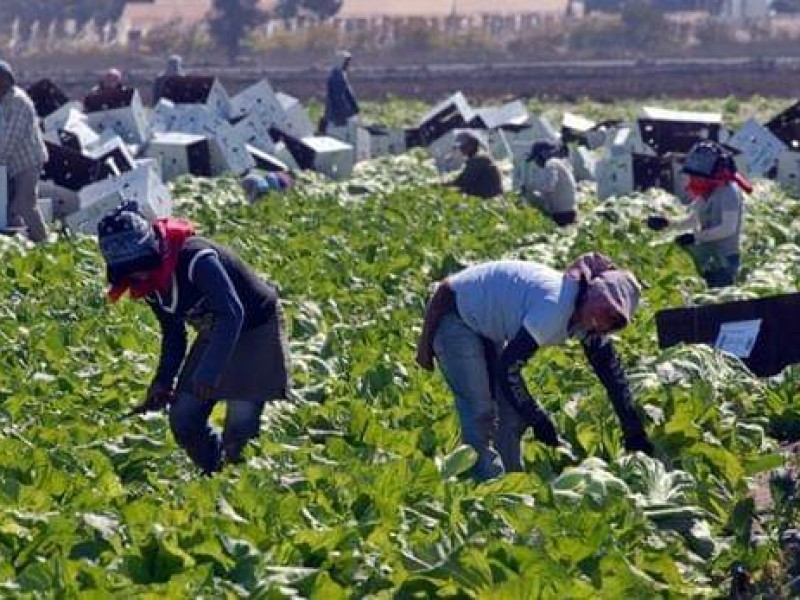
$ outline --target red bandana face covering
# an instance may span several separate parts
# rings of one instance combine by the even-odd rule
[[[750,194],[753,190],[752,186],[748,180],[740,174],[725,170],[716,177],[712,178],[708,178],[689,175],[686,190],[694,200],[705,200],[718,188],[726,185],[731,182],[736,183],[745,193]]]
[[[160,266],[148,272],[146,278],[136,278],[124,277],[107,292],[107,296],[112,303],[118,301],[127,291],[132,299],[139,299],[160,291],[166,291],[170,284],[172,276],[177,266],[180,251],[187,239],[195,234],[195,229],[192,223],[184,220],[168,218],[158,220],[152,225],[161,241],[161,250],[162,260]]]

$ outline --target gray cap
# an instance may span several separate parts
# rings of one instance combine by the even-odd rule
[[[5,61],[0,60],[0,75],[4,75],[10,79],[12,83],[16,83],[16,80],[14,72],[10,64]]]

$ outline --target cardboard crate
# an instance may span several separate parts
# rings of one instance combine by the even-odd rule
[[[611,197],[617,197],[629,195],[634,191],[633,160],[632,155],[628,154],[614,156],[608,156],[598,161],[596,169],[597,187],[597,192],[599,200],[604,200]]]
[[[351,118],[346,126],[342,126],[328,125],[326,129],[326,136],[337,139],[354,147],[355,153],[354,162],[360,162],[369,160],[372,154],[371,141],[371,134],[368,129],[360,126],[357,119]]]
[[[269,134],[269,129],[274,123],[255,113],[251,113],[238,120],[233,123],[233,129],[244,139],[246,143],[268,153],[273,151],[274,147],[273,141]]]
[[[211,176],[210,150],[209,143],[205,136],[171,132],[169,133],[158,133],[149,142],[144,155],[156,160],[160,166],[160,170],[163,181],[170,181],[184,174]]]
[[[187,75],[185,76],[173,76],[165,79],[163,89],[162,98],[177,104],[196,104],[201,105],[220,118],[229,119],[231,111],[231,101],[227,92],[219,80],[213,77]]]
[[[307,112],[298,99],[290,95],[279,92],[275,95],[283,109],[283,114],[278,125],[282,130],[296,138],[313,137],[315,129]]]
[[[471,120],[475,117],[475,113],[462,93],[458,92],[438,104],[422,117],[418,126],[418,132],[422,146],[429,146],[453,130],[466,128]]]
[[[780,185],[784,188],[794,197],[800,199],[800,152],[787,151],[782,152],[778,160],[777,178]]]
[[[307,136],[300,141],[312,152],[312,167],[314,171],[321,173],[332,179],[339,180],[348,178],[351,174],[354,164],[354,147],[334,138],[323,136]]]
[[[497,129],[509,125],[525,125],[530,123],[530,115],[528,109],[522,101],[517,100],[500,106],[483,107],[475,110],[472,118],[469,123],[470,128],[483,129]]]
[[[696,142],[707,139],[722,142],[722,115],[718,113],[712,113],[677,111],[652,107],[644,107],[638,120],[638,127],[641,139],[656,155],[663,155],[669,153],[687,153]]]
[[[140,96],[137,90],[129,88],[118,90],[96,93],[86,97],[84,101],[90,126],[99,132],[113,131],[129,144],[143,144],[150,138],[150,129],[149,120]]]
[[[790,151],[795,152],[800,152],[800,100],[774,117],[765,125],[768,130],[785,144]]]
[[[569,147],[569,159],[572,166],[576,181],[596,181],[596,176],[597,160],[594,154],[588,148],[581,146]]]
[[[96,234],[97,225],[104,216],[124,201],[135,201],[146,218],[150,221],[169,216],[172,209],[172,202],[169,192],[153,170],[147,167],[140,167],[119,177],[102,180],[84,188],[79,194],[79,209],[64,219],[66,226],[74,233]]]
[[[728,140],[727,145],[740,151],[740,158],[737,164],[742,166],[741,170],[749,177],[758,177],[766,175],[776,167],[779,157],[787,148],[786,144],[776,136],[768,129],[751,118]]]
[[[100,135],[89,125],[87,117],[81,112],[71,108],[65,113],[59,116],[58,123],[58,127],[46,130],[43,136],[46,141],[80,152],[84,151],[89,148],[100,140]]]
[[[254,161],[257,169],[260,169],[269,172],[286,172],[290,171],[290,166],[285,162],[274,155],[264,152],[258,148],[248,145],[247,149]]]
[[[230,110],[229,119],[236,119],[255,113],[259,113],[273,115],[276,121],[283,113],[283,108],[276,94],[268,81],[265,79],[253,84],[231,98],[230,103]]]
[[[44,132],[52,131],[65,128],[63,126],[72,118],[76,118],[72,115],[75,113],[82,116],[88,122],[83,111],[83,106],[81,102],[75,101],[70,101],[63,105],[58,109],[46,117],[42,119],[42,128]]]
[[[33,102],[36,109],[37,115],[41,118],[45,118],[55,112],[69,101],[68,97],[58,86],[48,79],[41,79],[25,90]]]
[[[366,130],[370,138],[370,153],[372,157],[378,157],[388,155],[399,155],[406,151],[407,147],[407,135],[404,129],[390,128],[379,125],[367,126]]]

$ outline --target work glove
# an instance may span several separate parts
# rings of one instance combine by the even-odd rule
[[[682,247],[687,247],[695,244],[696,240],[695,235],[691,233],[685,233],[680,235],[675,238],[675,243]]]
[[[138,405],[125,416],[128,417],[153,412],[165,410],[172,400],[174,393],[173,389],[169,386],[157,382],[153,382],[148,389],[146,395],[144,402]]]
[[[655,215],[657,216],[649,216],[646,221],[647,227],[652,230],[657,231],[663,230],[669,226],[670,222],[666,217]]]

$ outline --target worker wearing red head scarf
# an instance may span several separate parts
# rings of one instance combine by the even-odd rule
[[[647,226],[654,230],[670,229],[690,230],[676,237],[676,242],[690,253],[699,271],[710,287],[722,287],[734,284],[740,265],[740,246],[743,211],[743,200],[741,192],[752,193],[752,186],[737,170],[731,154],[719,144],[711,141],[703,141],[696,144],[687,155],[682,170],[687,177],[686,190],[691,199],[691,214],[685,219],[673,222],[662,216],[652,216],[647,219]]]

